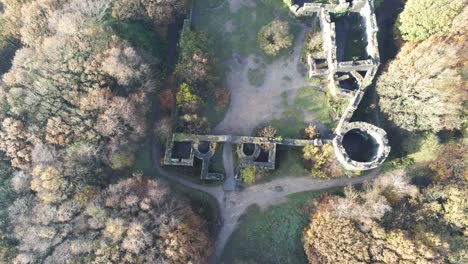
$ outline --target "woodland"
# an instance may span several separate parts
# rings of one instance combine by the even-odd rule
[[[188,17],[192,3],[183,0],[0,0],[0,263],[208,263],[215,246],[215,240],[204,210],[167,181],[147,170],[138,169],[141,163],[156,163],[148,153],[148,138],[167,139],[172,131],[202,134],[210,133],[218,117],[229,105],[230,95],[224,84],[222,63],[216,37],[207,32],[184,26],[182,21]],[[388,134],[392,151],[373,181],[308,198],[306,223],[300,226],[300,238],[296,239],[309,263],[468,263],[468,190],[466,122],[467,111],[468,49],[467,45],[468,7],[467,0],[410,0],[404,1],[374,0],[378,19],[385,14],[384,5],[397,1],[403,7],[388,28],[381,29],[380,41],[391,43],[393,52],[381,48],[384,53],[381,68],[358,114],[364,119],[375,112]],[[242,47],[242,52],[257,51],[268,58],[283,56],[294,43],[294,27],[280,19],[273,19],[255,27],[254,47]],[[300,170],[316,178],[339,178],[346,174],[334,158],[331,144],[321,147],[307,146],[294,154],[301,163]],[[256,129],[258,136],[281,137],[288,124],[271,122]],[[300,128],[304,138],[315,139],[322,133],[313,124]],[[260,172],[253,167],[244,168],[246,185],[254,184]],[[262,84],[264,76],[253,69],[249,74],[250,83]],[[259,0],[259,5],[287,7],[292,1],[271,4],[271,0]],[[252,257],[225,263],[267,263]],[[310,49],[319,49],[312,34],[303,44]],[[279,173],[292,171],[295,163],[283,163]],[[327,109],[340,109],[339,103],[328,100]]]

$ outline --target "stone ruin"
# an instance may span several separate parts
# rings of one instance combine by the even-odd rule
[[[224,180],[224,175],[217,173],[209,172],[209,165],[216,150],[217,143],[229,142],[237,145],[236,154],[237,155],[239,168],[254,166],[261,169],[275,170],[276,145],[299,146],[313,145],[318,146],[324,145],[324,140],[318,139],[311,140],[297,139],[287,139],[243,136],[217,135],[199,135],[179,133],[174,133],[167,143],[164,159],[164,165],[193,166],[195,158],[202,160],[202,168],[200,178],[203,180]],[[205,147],[201,149],[201,142]],[[331,143],[330,139],[325,141]]]
[[[208,169],[211,158],[216,150],[216,143],[227,142],[237,144],[237,155],[239,168],[253,166],[264,169],[275,169],[276,145],[303,146],[310,144],[320,146],[326,143],[332,143],[336,157],[345,169],[353,171],[361,171],[373,169],[382,164],[389,154],[390,150],[385,130],[364,122],[351,122],[351,117],[361,101],[367,87],[371,84],[380,63],[377,38],[378,29],[372,0],[339,0],[334,4],[305,3],[301,6],[294,4],[289,9],[296,17],[316,17],[320,25],[320,32],[322,41],[321,50],[312,54],[307,54],[307,61],[309,68],[309,77],[319,77],[328,79],[328,87],[332,95],[349,99],[349,103],[339,121],[332,140],[318,139],[313,140],[291,139],[281,139],[257,137],[221,135],[196,135],[176,133],[168,141],[164,161],[165,165],[193,166],[195,157],[203,161],[201,179],[221,180],[225,177],[217,173],[211,173]],[[360,35],[360,47],[354,47],[360,52],[350,60],[346,48],[346,34]],[[200,144],[204,144],[205,152],[200,151]],[[359,25],[350,26],[353,22]]]

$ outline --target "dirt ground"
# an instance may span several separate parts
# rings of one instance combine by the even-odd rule
[[[242,6],[255,7],[256,5],[255,0],[228,0],[231,12],[237,12]]]
[[[300,58],[305,32],[304,26],[296,38],[290,55],[285,55],[275,60],[270,64],[266,64],[265,69],[265,81],[261,86],[257,87],[250,84],[248,77],[248,68],[258,68],[258,60],[252,55],[246,58],[236,58],[231,61],[228,66],[230,70],[227,76],[227,84],[231,93],[231,102],[227,113],[223,121],[214,129],[214,133],[221,134],[250,135],[254,128],[271,120],[280,117],[284,110],[281,101],[281,96],[283,92],[287,92],[288,99],[292,100],[299,89],[308,85],[307,77],[299,71]]]

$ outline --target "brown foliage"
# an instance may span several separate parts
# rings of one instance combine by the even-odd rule
[[[10,210],[16,224],[15,233],[20,242],[19,253],[14,261],[29,259],[32,263],[43,261],[47,263],[62,263],[68,261],[75,263],[100,263],[104,262],[121,263],[206,263],[211,251],[211,245],[206,227],[206,222],[189,207],[186,201],[173,199],[168,187],[156,181],[142,179],[140,174],[119,182],[100,192],[91,187],[84,187],[77,194],[58,204],[45,203],[28,200],[17,201]],[[38,173],[43,174],[52,169],[40,168]]]
[[[209,133],[210,128],[207,120],[206,117],[202,117],[196,114],[185,114],[178,118],[180,119],[179,120],[178,125],[179,129],[184,131],[188,133],[199,134],[204,134]]]
[[[224,89],[215,89],[213,93],[214,98],[217,105],[221,108],[226,108],[229,102],[229,93]]]
[[[462,181],[468,181],[468,172],[467,168],[468,152],[468,148],[466,143],[462,141],[463,142],[450,143],[445,145],[441,148],[440,153],[437,159],[430,163],[430,168],[434,171],[435,175],[434,178],[439,181],[449,181],[453,182]]]
[[[303,157],[305,162],[305,166],[310,170],[312,176],[316,177],[325,178],[335,178],[343,176],[344,172],[336,158],[334,154],[333,147],[331,144],[326,144],[322,146],[308,145],[303,148]]]
[[[389,64],[388,68],[379,78],[377,84],[377,90],[380,100],[380,107],[397,126],[409,131],[431,131],[438,132],[444,130],[453,130],[462,129],[466,115],[467,89],[468,85],[463,75],[463,67],[468,63],[468,50],[466,29],[462,26],[468,17],[468,12],[462,12],[456,19],[461,21],[456,25],[462,28],[456,28],[435,34],[420,43],[406,43],[402,48],[397,57]],[[434,8],[450,9],[440,4],[433,4]],[[417,5],[420,1],[410,1]],[[417,18],[414,22],[419,23]]]
[[[23,123],[21,121],[11,118],[7,118],[2,121],[0,132],[0,149],[4,151],[11,160],[12,166],[20,168],[25,168],[27,164],[31,161],[30,152],[32,148],[31,143],[31,137]]]
[[[6,8],[13,18],[19,19],[20,35],[23,42],[29,46],[18,50],[9,72],[4,75],[1,91],[2,108],[6,110],[6,115],[25,121],[15,139],[25,141],[9,145],[7,141],[0,145],[0,149],[13,159],[13,167],[26,166],[30,160],[27,146],[33,138],[36,143],[48,143],[62,149],[72,144],[84,142],[94,145],[104,157],[122,147],[127,147],[141,138],[145,131],[145,113],[149,105],[147,95],[155,88],[150,68],[131,46],[114,36],[98,23],[104,1],[100,0],[86,0],[54,1],[41,0],[37,1],[19,1],[23,4],[7,1]],[[5,130],[1,134],[5,136],[10,132]],[[9,136],[10,143],[13,138]]]
[[[365,229],[351,219],[344,217],[337,217],[334,213],[334,205],[336,197],[326,197],[320,203],[315,212],[311,214],[310,224],[306,228],[304,232],[304,249],[308,257],[310,263],[398,263],[402,261],[410,259],[416,263],[443,263],[443,258],[438,254],[422,243],[412,239],[404,232],[400,230],[395,230],[387,231],[374,222]]]
[[[312,125],[308,125],[304,130],[304,137],[307,139],[315,139],[319,137],[320,135],[320,134],[316,126]]]
[[[257,136],[261,137],[274,138],[276,136],[277,130],[271,126],[270,125],[265,127],[264,127],[257,132]]]
[[[170,89],[165,89],[160,92],[159,95],[159,99],[161,110],[167,112],[171,112],[174,110],[175,104],[175,95],[173,89],[168,88]]]

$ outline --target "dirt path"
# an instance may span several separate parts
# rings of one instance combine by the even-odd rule
[[[321,180],[308,177],[288,177],[276,179],[270,182],[249,187],[241,192],[234,192],[226,193],[225,197],[221,204],[221,215],[223,218],[223,226],[218,235],[215,245],[215,252],[210,263],[219,263],[220,258],[228,239],[237,226],[239,218],[249,206],[256,204],[263,209],[271,205],[281,203],[286,201],[288,196],[295,193],[306,191],[311,191],[362,183],[362,182],[374,179],[379,172],[375,171],[367,175],[354,178],[343,178],[328,180]]]
[[[229,141],[224,143],[223,154],[223,163],[226,175],[225,176],[225,180],[223,186],[224,191],[234,191],[236,187],[235,175],[234,168],[232,150],[232,145]]]
[[[265,79],[263,84],[258,87],[254,86],[249,83],[248,74],[249,67],[253,69],[260,67],[261,62],[256,61],[255,57],[252,55],[244,59],[233,60],[230,66],[231,70],[227,77],[227,83],[231,93],[231,100],[229,108],[223,121],[214,128],[214,133],[223,134],[250,135],[253,130],[257,126],[275,118],[280,117],[284,110],[281,99],[284,91],[289,95],[294,95],[299,89],[308,85],[308,80],[298,69],[305,32],[305,28],[302,24],[302,29],[295,41],[290,55],[286,55],[275,60],[270,64],[265,64]]]
[[[197,190],[207,193],[217,200],[219,209],[219,215],[221,219],[222,225],[215,242],[215,251],[209,263],[218,263],[228,239],[237,226],[239,218],[249,206],[256,204],[263,208],[286,201],[287,196],[299,192],[325,189],[361,183],[365,181],[374,179],[377,175],[379,171],[374,171],[365,176],[350,178],[342,178],[327,180],[316,179],[309,177],[288,177],[278,178],[266,183],[251,186],[240,192],[224,191],[222,186],[206,186],[197,184],[164,170],[161,166],[161,158],[157,147],[159,143],[153,138],[152,159],[157,174],[170,181]]]
[[[209,263],[218,263],[228,239],[237,226],[239,218],[250,205],[256,204],[263,208],[286,201],[288,195],[299,192],[324,189],[352,184],[362,183],[363,181],[372,179],[377,175],[377,171],[365,176],[354,178],[344,178],[329,180],[320,180],[307,177],[287,177],[275,179],[269,182],[248,187],[241,192],[225,191],[222,186],[210,186],[200,185],[185,179],[167,171],[162,166],[162,161],[159,149],[160,143],[157,137],[151,137],[152,152],[151,157],[156,174],[174,183],[180,184],[186,187],[207,193],[216,199],[220,211],[219,215],[222,225],[215,242],[215,251]],[[260,108],[271,113],[276,106],[274,102],[265,100],[265,92],[253,93],[254,100],[249,100],[247,105],[243,105],[241,101],[245,97],[238,97],[237,107],[232,108],[225,120],[225,124],[234,124],[235,126],[220,125],[220,129],[237,129],[249,125],[248,133],[262,120],[249,110]],[[296,67],[298,61],[304,30],[302,30],[301,37],[295,43],[293,60],[281,59],[273,63],[272,67],[268,73],[265,88],[266,93],[275,92],[278,97],[282,91],[281,82],[282,74],[291,74],[290,77],[298,75]],[[225,145],[225,155],[223,155],[223,163],[229,171],[233,171],[232,156],[232,149]],[[292,82],[288,86],[291,91],[307,85],[306,79],[302,77]],[[236,72],[231,73],[230,83],[234,84],[239,73],[248,69],[248,63]],[[245,74],[244,79],[239,88],[252,89]],[[246,123],[238,122],[239,115],[247,119]],[[160,117],[157,113],[154,117],[154,125],[158,123]],[[160,113],[158,104],[154,104],[154,112]],[[250,93],[246,90],[247,98]]]

